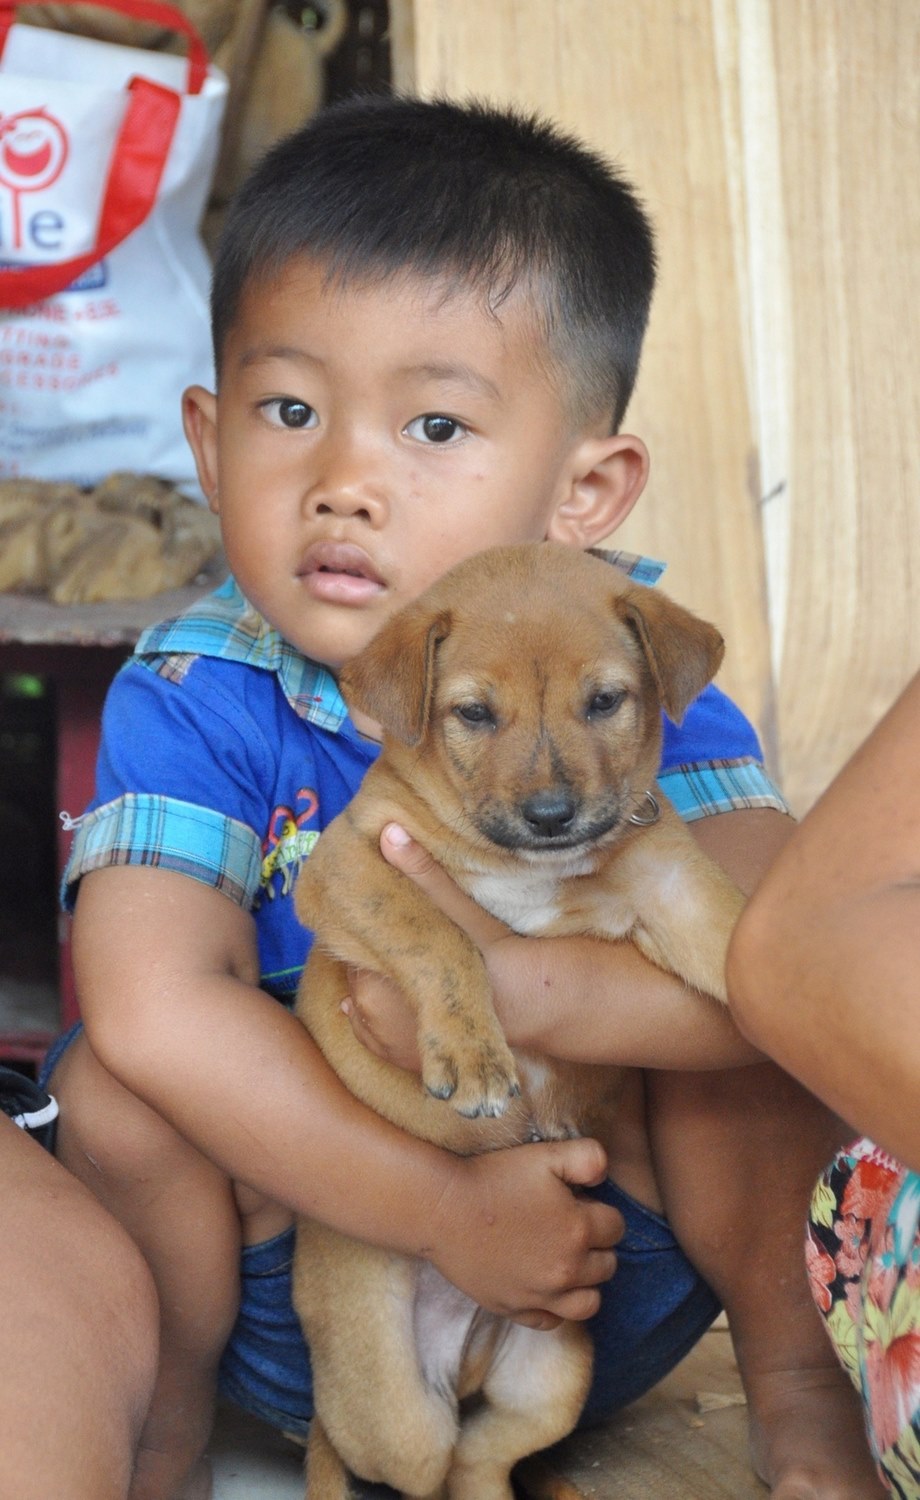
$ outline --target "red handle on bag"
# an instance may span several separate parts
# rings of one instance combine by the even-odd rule
[[[104,193],[95,245],[86,253],[62,262],[0,270],[0,308],[21,309],[56,294],[108,254],[146,219],[154,206],[180,112],[182,96],[167,87],[136,76],[128,84],[129,102],[113,151]],[[95,0],[106,7],[137,18],[173,27],[189,37],[189,93],[199,92],[207,72],[207,52],[196,29],[181,12],[156,0]],[[16,0],[0,0],[0,59],[15,12]],[[57,0],[69,4],[78,0]]]
[[[162,0],[92,0],[98,7],[114,11],[133,19],[151,22],[184,35],[188,42],[188,70],[187,91],[190,95],[200,93],[207,75],[208,52],[198,30],[185,14]],[[0,60],[13,22],[21,0],[0,0]],[[54,0],[59,4],[85,4],[85,0]],[[52,3],[52,0],[29,0],[33,4]]]

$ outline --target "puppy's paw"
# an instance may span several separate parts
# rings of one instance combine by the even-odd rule
[[[441,1037],[428,1037],[421,1040],[422,1078],[426,1090],[436,1099],[448,1101],[457,1112],[469,1118],[502,1116],[520,1091],[514,1060],[502,1037],[494,1041],[447,1042]]]

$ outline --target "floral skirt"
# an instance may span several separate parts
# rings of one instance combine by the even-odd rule
[[[905,1500],[920,1500],[920,1178],[864,1138],[841,1150],[818,1182],[811,1200],[805,1253],[812,1292],[838,1356],[862,1396],[869,1440],[882,1480],[891,1492]]]

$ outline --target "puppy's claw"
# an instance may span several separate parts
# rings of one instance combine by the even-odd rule
[[[472,1119],[479,1118],[499,1118],[504,1114],[513,1095],[510,1091],[508,1099],[504,1100],[481,1101],[466,1108],[455,1106],[459,1114],[466,1118]]]
[[[430,1083],[425,1083],[425,1087],[428,1094],[437,1099],[443,1101],[452,1098],[456,1090],[456,1084],[450,1084],[446,1083],[438,1085]]]
[[[423,1084],[430,1096],[442,1101],[450,1101],[454,1109],[466,1118],[497,1118],[504,1114],[512,1101],[521,1095],[513,1060],[508,1048],[476,1047],[453,1049],[432,1043],[423,1048]]]

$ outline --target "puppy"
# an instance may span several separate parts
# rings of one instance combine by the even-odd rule
[[[384,727],[383,751],[352,803],[323,833],[297,883],[298,917],[317,934],[298,997],[298,1014],[351,1092],[398,1126],[465,1155],[534,1139],[600,1133],[615,1104],[619,1071],[512,1055],[496,1018],[482,958],[467,937],[379,854],[380,829],[391,819],[402,823],[476,900],[518,933],[630,939],[654,963],[724,1001],[724,954],[744,898],[703,854],[656,785],[661,745],[661,709],[676,721],[718,669],[724,646],[715,628],[596,557],[550,542],[492,549],[462,563],[391,620],[341,674],[346,701]],[[346,1500],[348,1470],[425,1500],[511,1500],[510,1470],[517,1461],[567,1436],[576,1423],[591,1380],[589,1337],[579,1324],[539,1333],[490,1316],[442,1279],[430,1266],[358,1243],[312,1221],[300,1221],[294,1274],[295,1300],[311,1350],[317,1399],[306,1464],[310,1500]],[[421,1079],[378,1059],[357,1042],[341,1009],[348,963],[384,974],[397,984],[417,1013]],[[471,1415],[459,1403],[476,1394]]]

